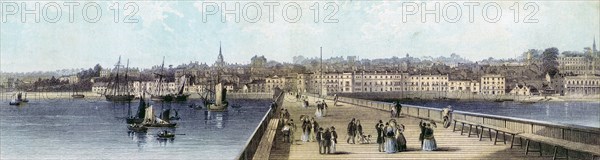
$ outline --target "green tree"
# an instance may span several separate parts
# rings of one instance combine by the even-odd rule
[[[542,61],[544,74],[547,73],[551,75],[552,76],[558,73],[558,63],[557,59],[559,54],[559,50],[557,48],[554,47],[545,49],[542,55]]]
[[[101,65],[100,64],[96,64],[93,69],[94,71],[94,77],[99,77],[100,75],[100,71],[103,69]]]

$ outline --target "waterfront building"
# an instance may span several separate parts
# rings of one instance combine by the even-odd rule
[[[129,68],[128,71],[125,67],[124,69],[125,66],[121,65],[120,67],[121,67],[118,72],[119,72],[119,75],[125,75],[126,72],[128,76],[129,77],[140,77],[141,74],[138,68]],[[116,74],[117,72],[116,68],[112,69],[102,69],[100,72],[100,77],[107,77],[114,76],[115,72]]]
[[[596,62],[598,58],[589,56],[581,55],[582,56],[577,56],[559,57],[558,61],[559,63],[559,72],[562,74],[569,74],[580,75],[589,74],[600,73],[600,72],[597,72],[600,67],[598,67],[598,63],[594,63],[594,59]]]
[[[253,93],[260,92],[267,92],[266,87],[265,80],[252,80],[251,82],[244,85],[248,93],[249,92]]]
[[[111,73],[110,69],[102,69],[100,72],[100,77],[109,77]]]
[[[505,77],[501,75],[497,74],[486,74],[481,77],[481,87],[480,91],[481,94],[492,95],[504,95],[505,93]]]
[[[70,84],[78,83],[79,81],[79,77],[76,76],[78,75],[73,75],[69,76],[65,76],[59,77],[59,80],[62,81],[66,81]]]
[[[444,92],[448,91],[448,75],[411,75],[408,79],[408,91],[433,91]]]
[[[349,81],[351,85],[354,80],[354,91],[349,92],[383,92],[402,91],[406,90],[404,85],[404,80],[409,74],[398,72],[399,71],[391,72],[386,71],[382,72],[378,72],[354,72],[352,76],[346,78],[354,78],[353,80],[351,79],[346,80],[345,84]]]
[[[584,74],[586,75],[570,76],[565,76],[564,79],[564,85],[565,95],[596,95],[600,94],[600,76],[594,75],[590,75]]]
[[[286,85],[286,78],[284,77],[280,77],[276,75],[275,76],[269,77],[268,76],[265,80],[266,83],[265,87],[266,91],[271,91],[276,88],[278,88],[283,89]]]
[[[510,90],[509,94],[513,95],[524,96],[537,95],[539,94],[538,90],[534,86],[528,85],[516,84],[515,87]]]
[[[472,92],[473,86],[471,83],[473,82],[469,80],[451,80],[449,81],[448,82],[448,92],[458,92],[465,93]]]
[[[577,55],[573,55],[563,56],[558,58],[559,66],[559,72],[562,74],[583,75],[588,74],[592,75],[596,74],[600,74],[600,59],[598,51],[596,47],[595,38],[593,43],[592,48],[586,48],[585,54]]]
[[[404,90],[403,86],[403,77],[407,77],[407,74],[398,72],[375,72],[331,72],[320,74],[319,73],[299,74],[296,85],[301,91],[303,90],[314,93],[330,94],[339,93],[353,93],[376,92],[385,92],[400,91]]]
[[[478,81],[472,80],[471,83],[471,93],[474,94],[479,94],[480,92],[481,87],[480,86],[481,83]]]
[[[103,94],[105,91],[107,87],[107,83],[101,82],[96,82],[98,83],[93,83],[92,88],[92,92],[100,94]]]

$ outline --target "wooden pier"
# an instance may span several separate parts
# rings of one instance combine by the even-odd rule
[[[418,125],[421,119],[413,116],[402,116],[396,120],[407,128],[404,134],[407,140],[408,151],[389,154],[382,152],[378,152],[376,140],[376,135],[375,124],[380,120],[386,122],[390,119],[390,112],[384,109],[379,109],[346,103],[339,103],[338,106],[333,106],[333,101],[327,100],[329,107],[326,117],[316,119],[320,126],[325,127],[335,126],[338,136],[337,152],[333,154],[319,154],[317,142],[303,142],[299,140],[302,132],[299,116],[306,115],[314,117],[316,98],[308,98],[312,107],[306,108],[301,107],[301,103],[291,96],[288,96],[284,99],[282,107],[286,108],[290,112],[291,116],[298,128],[295,133],[295,137],[294,144],[283,142],[282,133],[278,131],[273,138],[272,147],[269,153],[255,153],[265,155],[260,157],[271,159],[553,159],[552,153],[545,153],[542,157],[538,154],[525,154],[525,145],[521,146],[516,146],[511,149],[510,141],[511,139],[510,135],[506,136],[506,144],[501,141],[494,145],[494,141],[490,138],[478,138],[479,135],[472,135],[469,137],[465,134],[461,135],[459,131],[453,131],[452,127],[448,128],[444,128],[440,125],[434,129],[434,135],[436,139],[439,150],[428,152],[420,150],[420,142],[418,138],[420,131]],[[357,139],[357,144],[350,144],[346,143],[346,132],[347,124],[353,118],[360,120],[365,135],[371,135],[371,143],[367,144],[359,144]],[[539,146],[531,146],[533,151],[533,149]],[[486,129],[485,136],[489,135]],[[565,152],[557,152],[562,155]],[[466,134],[468,127],[464,131]],[[408,112],[403,110],[403,113]]]

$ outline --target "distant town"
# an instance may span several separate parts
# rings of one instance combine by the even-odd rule
[[[193,62],[176,66],[171,65],[165,66],[157,65],[147,69],[143,69],[122,65],[118,66],[102,66],[98,65],[86,70],[63,70],[61,74],[56,72],[10,73],[2,73],[0,87],[4,91],[52,92],[61,91],[72,91],[104,93],[108,84],[117,73],[128,78],[129,91],[139,96],[146,90],[155,90],[159,84],[168,92],[175,92],[184,78],[187,82],[185,86],[185,93],[201,93],[217,81],[216,76],[229,92],[253,93],[258,92],[270,92],[276,88],[297,92],[306,92],[320,94],[383,93],[413,93],[426,92],[445,93],[432,98],[446,98],[448,94],[455,93],[462,95],[497,95],[534,96],[587,96],[598,97],[600,93],[600,56],[595,39],[590,47],[586,47],[581,51],[564,51],[560,54],[558,48],[549,48],[541,50],[533,49],[525,51],[517,57],[509,59],[498,59],[490,58],[472,62],[454,53],[449,57],[426,57],[416,58],[408,54],[401,56],[382,59],[360,59],[356,56],[323,58],[315,57],[293,56],[293,63],[282,63],[268,60],[265,56],[253,56],[249,64],[230,64],[222,57],[225,52],[219,51],[217,60],[212,64]],[[159,83],[156,75],[160,72],[164,72],[164,83]]]

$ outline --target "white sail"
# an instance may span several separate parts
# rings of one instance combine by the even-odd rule
[[[169,124],[169,123],[159,118],[156,118],[156,122],[159,124]]]
[[[155,119],[154,113],[153,112],[153,108],[151,104],[150,106],[146,108],[146,111],[143,123],[146,124],[150,124],[154,123]]]
[[[218,106],[222,105],[223,99],[222,93],[223,91],[222,83],[218,83],[215,87],[215,105],[220,105]]]

